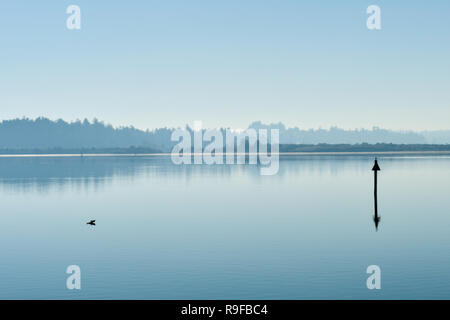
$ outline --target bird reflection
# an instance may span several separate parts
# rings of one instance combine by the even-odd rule
[[[96,220],[92,220],[86,223],[89,225],[93,226],[97,225],[95,224]]]

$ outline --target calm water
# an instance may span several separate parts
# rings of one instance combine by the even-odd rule
[[[295,299],[450,298],[450,157],[380,157],[379,192],[379,213],[382,219],[377,233],[373,221],[373,156],[328,156],[324,157],[290,157],[281,160],[279,175],[261,177],[256,166],[176,166],[166,157],[56,158],[0,158],[0,298],[42,299],[53,298],[116,299]],[[66,267],[73,264],[80,265],[82,273],[82,287],[80,291],[66,289]],[[366,267],[373,264],[380,265],[382,272],[382,290],[366,289]],[[91,219],[97,219],[96,227],[85,225]]]

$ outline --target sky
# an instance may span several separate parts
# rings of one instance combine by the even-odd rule
[[[336,126],[344,128],[370,128],[374,126],[399,130],[425,130],[450,129],[450,0],[425,1],[417,0],[376,1],[352,0],[339,1],[295,0],[144,0],[127,1],[57,0],[35,1],[16,0],[0,2],[0,120],[22,117],[45,117],[68,120],[97,118],[115,126],[132,125],[138,128],[175,127],[201,120],[204,127],[222,127],[245,128],[253,121],[260,120],[265,123],[282,122],[290,127],[313,128]],[[73,4],[81,8],[81,30],[68,30],[66,8]],[[366,8],[374,4],[381,8],[381,30],[368,30]]]

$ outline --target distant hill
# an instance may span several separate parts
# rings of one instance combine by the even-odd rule
[[[446,144],[450,143],[450,131],[428,131],[424,132],[402,131],[394,131],[375,127],[370,130],[366,129],[362,129],[346,130],[335,127],[328,129],[311,129],[287,128],[281,123],[267,125],[258,121],[251,124],[249,128],[260,129],[267,129],[274,128],[280,130],[280,143],[285,144],[317,144],[321,143],[334,144],[357,144],[366,143],[373,144],[382,143],[405,144]]]
[[[53,149],[83,149],[98,148],[102,149],[115,148],[145,147],[161,151],[165,151],[171,149],[170,138],[173,129],[162,128],[152,131],[144,131],[131,127],[127,127],[115,128],[111,126],[95,120],[91,122],[87,120],[68,123],[62,120],[52,121],[46,118],[39,118],[34,120],[28,119],[21,119],[9,120],[0,122],[0,149],[42,149],[46,150]]]
[[[439,144],[438,145],[432,144],[388,144],[384,143],[370,144],[364,143],[362,144],[319,144],[313,145],[291,144],[281,144],[279,148],[280,152],[314,153],[327,152],[335,153],[344,152],[359,152],[357,153],[374,152],[386,153],[395,152],[441,152],[450,153],[450,144],[443,145]]]
[[[73,153],[141,153],[170,152],[175,142],[169,141],[174,128],[161,128],[153,130],[140,130],[131,126],[115,128],[97,120],[68,122],[61,120],[53,121],[43,117],[35,119],[21,119],[7,120],[0,122],[0,153],[10,153],[21,149],[23,153],[58,153],[62,152]],[[432,144],[450,144],[450,131],[407,132],[395,131],[377,128],[370,130],[364,129],[346,130],[335,127],[330,129],[308,130],[296,128],[286,128],[282,123],[266,125],[259,122],[254,122],[249,126],[254,129],[275,128],[280,129],[280,144],[289,145],[290,150],[299,149],[295,145],[311,145],[326,144],[330,145],[377,144],[419,145]],[[322,146],[321,150],[331,148]],[[314,147],[308,146],[309,150]]]

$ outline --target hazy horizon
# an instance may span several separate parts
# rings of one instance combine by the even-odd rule
[[[0,121],[0,149],[42,148],[106,148],[151,147],[154,151],[170,151],[175,143],[171,138],[176,128],[164,126],[153,130],[141,130],[130,126],[116,128],[98,119],[91,121],[87,119],[71,122],[67,122],[61,119],[54,121],[43,117],[32,120],[28,118]],[[254,121],[244,129],[279,129],[280,144],[359,144],[363,143],[374,144],[380,143],[395,144],[450,144],[450,130],[444,131],[425,131],[421,132],[388,130],[381,128],[347,130],[335,127],[329,129],[315,130],[295,127],[289,128],[282,123],[266,124],[260,121]],[[198,129],[198,122],[187,126],[192,129]],[[233,128],[219,128],[223,130],[238,131]],[[207,128],[202,126],[202,130]]]
[[[374,125],[370,127],[346,127],[337,125],[310,127],[304,127],[294,123],[290,125],[282,121],[270,121],[266,122],[255,118],[246,125],[242,127],[238,127],[222,125],[216,126],[209,126],[208,123],[202,122],[202,129],[215,129],[228,128],[234,130],[244,130],[256,123],[260,123],[265,126],[277,126],[282,125],[286,129],[317,130],[329,130],[335,128],[347,131],[364,130],[370,131],[377,129],[386,130],[396,132],[412,132],[417,133],[443,131],[450,131],[450,127],[441,129],[427,129],[423,130],[403,129],[397,129],[385,127],[381,125]],[[163,123],[154,127],[140,127],[132,123],[110,123],[99,117],[95,117],[91,118],[85,117],[73,119],[57,118],[53,118],[41,115],[42,116],[32,117],[24,116],[4,119],[0,119],[0,124],[7,121],[22,120],[26,119],[33,121],[40,119],[51,120],[49,121],[56,122],[61,120],[69,124],[79,122],[83,122],[87,120],[90,123],[94,123],[95,120],[107,126],[111,126],[115,129],[126,128],[132,128],[143,131],[151,131],[163,128],[173,129],[178,128],[184,128],[188,126],[193,129],[196,121],[201,121],[200,119],[193,119],[179,125],[174,126],[170,126]]]

